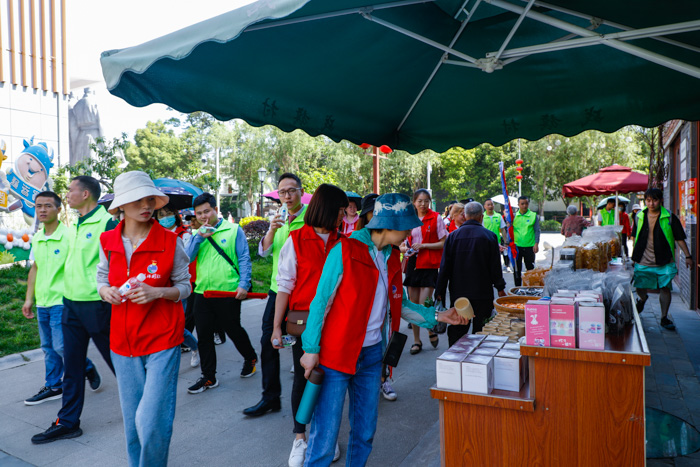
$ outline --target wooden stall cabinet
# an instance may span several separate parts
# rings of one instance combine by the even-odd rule
[[[645,392],[644,367],[650,365],[650,355],[639,319],[635,312],[636,321],[621,335],[607,335],[605,351],[521,346],[521,353],[529,358],[529,379],[519,393],[496,390],[487,395],[431,389],[432,397],[440,401],[441,459],[443,466],[634,466],[645,465]]]

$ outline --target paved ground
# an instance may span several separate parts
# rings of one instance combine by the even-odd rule
[[[189,367],[189,354],[184,354],[179,377],[177,409],[169,463],[174,466],[202,465],[285,466],[293,437],[289,397],[293,375],[287,372],[291,365],[291,351],[282,351],[283,409],[258,419],[245,418],[240,411],[260,400],[261,374],[242,380],[238,375],[244,361],[228,341],[217,349],[220,387],[197,395],[186,394],[186,388],[198,378],[200,370]],[[103,375],[104,385],[98,392],[88,392],[82,419],[83,437],[37,446],[31,445],[30,436],[46,429],[55,418],[61,401],[51,401],[35,407],[25,406],[22,401],[36,392],[42,384],[44,368],[41,352],[35,351],[0,359],[0,379],[3,383],[3,395],[0,401],[0,466],[70,466],[99,465],[103,467],[126,465],[125,444],[115,380],[93,346],[89,352]],[[379,423],[369,464],[406,467],[439,465],[438,403],[430,398],[429,388],[434,382],[435,357],[447,348],[446,336],[442,336],[437,352],[428,346],[427,333],[423,331],[424,352],[415,356],[409,355],[407,345],[399,366],[394,372],[394,386],[399,396],[396,402],[381,401]],[[658,326],[659,310],[657,298],[651,295],[642,318],[652,355],[652,365],[646,373],[647,406],[664,410],[700,427],[700,318],[674,294],[671,315],[679,327],[679,332],[666,331]],[[242,323],[259,349],[260,323],[264,301],[246,301],[243,308]],[[688,457],[648,461],[651,466],[672,465],[683,466],[700,465],[700,454],[696,453]],[[343,466],[348,427],[344,421],[339,439]],[[562,236],[546,235],[544,239],[555,245]],[[506,279],[512,285],[512,273]]]

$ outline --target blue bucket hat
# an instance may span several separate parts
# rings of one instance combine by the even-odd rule
[[[373,217],[365,227],[369,229],[386,229],[402,231],[410,230],[423,225],[417,215],[414,207],[409,197],[403,194],[395,193],[388,193],[380,196],[376,199],[373,212]]]

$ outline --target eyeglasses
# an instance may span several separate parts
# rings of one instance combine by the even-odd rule
[[[291,189],[283,190],[279,190],[278,193],[280,197],[293,196],[297,191],[301,191],[301,189],[299,188],[289,188]]]

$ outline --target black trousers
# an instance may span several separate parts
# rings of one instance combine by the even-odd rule
[[[263,391],[262,396],[264,400],[271,401],[280,398],[281,394],[280,371],[280,363],[279,350],[273,347],[270,340],[273,332],[276,300],[276,293],[269,289],[267,304],[262,318],[261,353],[261,360],[262,382]],[[285,321],[282,324],[282,331],[285,332]]]
[[[491,316],[493,309],[493,299],[470,299],[470,301],[474,310],[473,327],[472,333],[480,332],[483,329],[484,321]],[[449,325],[447,329],[448,341],[448,345],[451,346],[455,343],[468,332],[469,325]]]
[[[292,412],[294,420],[294,426],[293,433],[297,434],[306,432],[306,425],[303,425],[296,421],[296,414],[301,401],[306,384],[305,370],[300,361],[304,353],[302,346],[303,345],[301,337],[297,337],[297,341],[292,348],[294,368],[295,369],[291,397]]]
[[[535,255],[533,247],[517,247],[517,253],[516,264],[514,270],[514,280],[515,286],[522,286],[522,264],[524,259],[526,269],[527,271],[534,269]]]
[[[82,302],[69,300],[64,297],[63,302],[62,328],[64,343],[64,369],[62,406],[58,414],[60,424],[69,428],[78,427],[84,403],[85,389],[85,375],[87,351],[90,338],[92,339],[107,364],[114,374],[114,369],[111,361],[109,340],[110,332],[111,305],[102,301],[90,301]]]
[[[628,238],[627,234],[623,234],[625,233],[621,234],[622,239],[621,243],[622,245],[622,249],[626,257],[629,257],[628,244]]]
[[[217,362],[213,335],[219,324],[232,341],[238,351],[246,361],[256,360],[257,356],[251,343],[248,334],[240,323],[241,301],[234,298],[204,298],[202,294],[195,294],[194,311],[201,362],[202,375],[209,379],[215,378]]]
[[[194,310],[194,293],[191,293],[186,300],[185,315],[185,328],[192,333],[195,327]],[[191,283],[192,289],[193,291],[195,287],[195,283]]]

